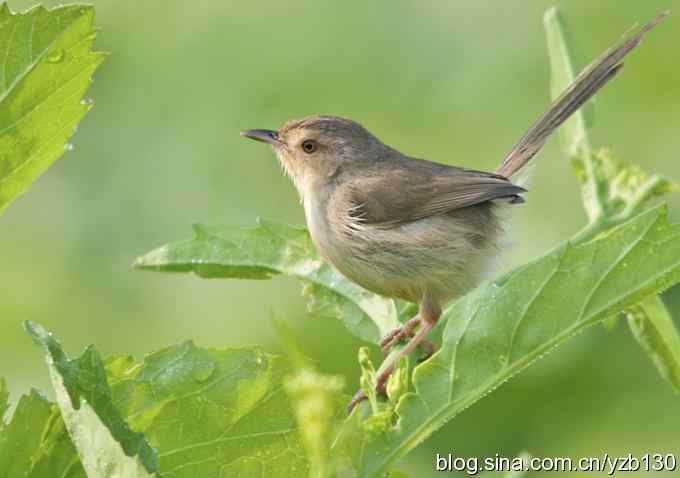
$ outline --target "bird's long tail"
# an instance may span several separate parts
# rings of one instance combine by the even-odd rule
[[[554,101],[546,112],[541,116],[535,122],[514,146],[495,172],[506,177],[512,177],[529,162],[541,149],[550,135],[599,90],[620,72],[623,66],[622,59],[641,42],[642,36],[656,26],[669,12],[664,12],[656,17],[631,37],[622,39],[619,43],[608,50],[584,69],[567,89]]]

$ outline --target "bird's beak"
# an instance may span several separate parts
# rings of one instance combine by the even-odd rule
[[[241,131],[241,136],[252,139],[258,141],[267,143],[273,145],[277,145],[281,143],[278,133],[275,131],[263,129],[250,129],[252,130]]]

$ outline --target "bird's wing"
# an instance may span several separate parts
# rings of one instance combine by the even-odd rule
[[[358,177],[346,185],[349,202],[349,212],[352,218],[362,223],[386,227],[390,227],[436,215],[444,214],[454,210],[493,200],[502,200],[510,202],[522,202],[520,195],[524,189],[511,183],[508,179],[497,174],[446,166],[424,161],[409,163],[390,168],[390,176],[379,175]]]

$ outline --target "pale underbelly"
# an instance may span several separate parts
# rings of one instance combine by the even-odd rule
[[[350,234],[329,230],[322,236],[311,233],[320,252],[347,278],[368,290],[384,296],[398,298],[417,303],[427,294],[442,305],[463,294],[475,286],[490,273],[494,266],[501,230],[490,206],[484,208],[476,207],[424,219],[388,229],[371,228],[367,226]],[[479,221],[479,214],[486,216],[485,220]]]

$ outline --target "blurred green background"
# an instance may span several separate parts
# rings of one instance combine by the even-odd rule
[[[607,0],[493,2],[421,0],[382,2],[316,0],[289,2],[96,0],[99,49],[111,52],[90,91],[96,105],[72,140],[75,146],[0,217],[1,282],[0,317],[0,374],[8,378],[14,397],[32,386],[49,389],[43,358],[24,333],[20,322],[29,318],[56,332],[73,354],[92,342],[104,353],[136,355],[191,338],[201,345],[223,347],[258,343],[275,352],[279,347],[270,322],[272,315],[283,316],[322,371],[346,375],[350,393],[357,383],[356,342],[340,323],[307,315],[296,282],[283,278],[268,282],[208,281],[189,276],[134,272],[130,265],[135,257],[161,244],[191,236],[191,223],[205,221],[249,225],[259,215],[302,224],[303,214],[292,186],[280,172],[271,150],[238,137],[240,129],[275,128],[288,118],[320,113],[352,117],[402,152],[446,163],[491,170],[549,102],[548,65],[541,15],[551,5],[562,7],[583,60],[592,60],[636,21],[646,21],[672,3]],[[680,400],[662,380],[621,323],[614,333],[592,328],[449,423],[404,461],[403,468],[432,473],[434,452],[473,456],[514,455],[526,449],[536,456],[577,456],[675,451],[680,459]],[[680,17],[672,14],[627,61],[627,70],[598,96],[593,143],[612,146],[621,158],[637,162],[645,168],[680,180]],[[540,157],[527,203],[516,210],[511,249],[502,266],[508,268],[533,258],[577,231],[585,223],[577,185],[556,140],[552,140]],[[674,314],[680,317],[680,292],[671,291],[664,296]],[[670,200],[672,219],[680,220],[680,195]],[[15,11],[33,5],[34,1],[9,1]]]

